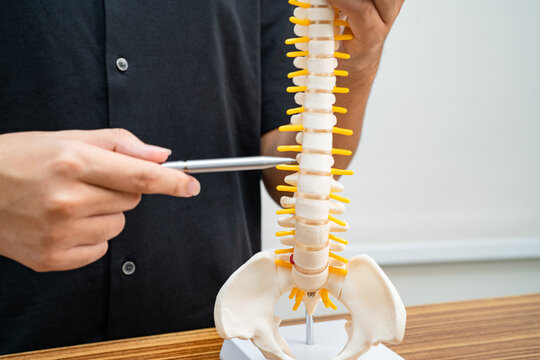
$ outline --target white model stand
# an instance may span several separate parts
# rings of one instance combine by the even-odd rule
[[[332,359],[344,347],[347,337],[344,326],[346,320],[335,320],[315,323],[315,341],[314,345],[306,345],[306,331],[305,324],[280,327],[279,331],[289,345],[292,351],[298,360],[308,359],[311,360],[325,360]],[[251,341],[234,338],[235,339],[225,340],[220,355],[220,360],[263,360],[265,359],[259,350],[253,345]],[[374,347],[357,359],[359,360],[405,360],[385,346],[381,344]]]

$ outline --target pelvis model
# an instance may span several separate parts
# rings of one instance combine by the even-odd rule
[[[218,294],[214,311],[215,323],[218,333],[224,338],[250,339],[268,359],[295,359],[289,347],[278,331],[280,319],[274,316],[274,306],[280,295],[290,291],[289,297],[294,300],[294,311],[303,302],[308,314],[313,314],[321,300],[325,307],[337,308],[330,299],[329,293],[350,310],[351,320],[346,326],[349,341],[335,359],[355,359],[372,346],[382,342],[397,343],[403,339],[405,324],[405,308],[393,285],[377,264],[367,255],[358,255],[349,260],[334,253],[344,250],[347,241],[333,233],[346,231],[349,224],[333,216],[343,213],[347,199],[335,193],[343,191],[343,186],[334,179],[332,175],[351,175],[351,171],[332,168],[334,161],[332,154],[351,155],[349,150],[332,148],[333,133],[339,136],[351,135],[352,131],[336,127],[337,120],[334,113],[345,113],[346,109],[336,106],[334,93],[347,93],[349,89],[336,87],[336,76],[346,76],[347,72],[337,70],[338,59],[347,59],[350,55],[338,52],[340,41],[352,39],[352,35],[341,32],[348,24],[326,0],[289,0],[296,8],[291,18],[297,38],[287,39],[286,44],[294,44],[298,51],[289,52],[288,57],[294,57],[294,65],[301,70],[288,74],[295,84],[286,90],[295,94],[295,101],[301,106],[287,111],[291,118],[291,124],[280,127],[280,131],[297,131],[297,145],[278,147],[279,151],[297,151],[297,165],[284,165],[277,168],[294,172],[283,179],[288,185],[279,186],[277,190],[294,193],[292,197],[282,196],[281,201],[282,209],[277,212],[285,216],[277,222],[288,230],[277,233],[286,249],[258,253],[231,275]]]

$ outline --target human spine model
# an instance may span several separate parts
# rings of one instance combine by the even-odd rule
[[[301,106],[287,111],[291,118],[291,124],[280,127],[280,131],[297,131],[297,145],[277,147],[279,151],[298,151],[297,165],[284,165],[277,168],[295,172],[285,177],[286,185],[278,186],[278,190],[295,193],[292,197],[282,196],[281,201],[283,218],[278,221],[281,226],[293,229],[276,233],[287,248],[257,254],[235,272],[220,290],[216,302],[214,315],[217,331],[224,338],[238,337],[251,340],[268,359],[294,359],[289,347],[277,330],[280,320],[273,315],[274,304],[282,294],[290,291],[289,298],[294,299],[293,311],[303,302],[309,315],[313,314],[321,300],[325,307],[337,308],[331,301],[329,294],[342,302],[351,313],[351,320],[347,325],[348,343],[335,360],[355,359],[372,346],[381,342],[398,343],[403,338],[405,323],[405,309],[393,285],[374,261],[366,255],[355,256],[350,261],[334,253],[344,250],[347,241],[331,233],[346,231],[349,224],[333,216],[343,213],[347,199],[335,193],[343,190],[343,186],[333,179],[333,175],[351,175],[351,171],[331,168],[334,162],[333,155],[350,155],[351,151],[332,148],[332,134],[351,135],[352,131],[336,127],[336,113],[345,113],[346,109],[335,106],[335,93],[346,93],[349,89],[336,87],[336,76],[346,76],[347,72],[337,70],[337,58],[348,59],[348,54],[336,52],[340,41],[352,39],[352,35],[340,34],[339,26],[348,26],[346,21],[338,18],[339,12],[325,0],[298,1],[290,0],[297,7],[291,20],[298,38],[288,39],[286,43],[295,45],[298,51],[289,52],[288,57],[295,57],[294,65],[301,70],[289,74],[295,85],[286,90],[295,93],[295,101]]]

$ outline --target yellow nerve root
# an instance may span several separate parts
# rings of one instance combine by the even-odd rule
[[[347,109],[343,107],[333,106],[332,107],[332,111],[337,112],[335,113],[340,113],[344,114],[347,113]]]
[[[330,193],[329,197],[335,200],[346,203],[350,203],[350,199],[347,198],[336,194],[334,193]]]
[[[297,288],[296,294],[295,303],[293,307],[293,311],[296,311],[299,307],[300,303],[301,303],[304,296],[304,292],[302,290],[298,289]]]
[[[292,5],[304,8],[309,8],[310,6],[310,4],[294,0],[289,0],[288,3]]]
[[[334,75],[337,76],[341,76],[345,77],[349,75],[348,71],[342,70],[334,70]]]
[[[331,215],[328,215],[328,219],[331,221],[336,223],[342,226],[346,226],[347,225],[345,221],[339,219]]]
[[[287,115],[292,115],[304,112],[305,108],[302,106],[303,107],[292,108],[287,110]]]
[[[337,310],[337,306],[330,300],[327,289],[321,289],[320,292],[321,299],[325,307],[327,308],[331,307],[333,310]]]
[[[341,128],[335,127],[333,127],[333,133],[343,135],[349,136],[353,135],[353,130]]]
[[[308,73],[307,69],[303,69],[303,70],[296,71],[288,73],[287,77],[289,78],[293,78],[299,76],[307,75]]]
[[[279,131],[283,132],[292,131],[301,131],[303,130],[303,126],[301,125],[283,125],[279,127]]]
[[[342,155],[349,156],[353,153],[352,152],[351,150],[344,149],[340,149],[332,148],[332,154],[337,155]]]
[[[309,54],[308,51],[294,51],[286,53],[287,57],[298,57],[307,56]]]
[[[278,215],[289,214],[294,214],[295,212],[295,208],[288,208],[286,209],[281,209],[276,211],[277,216]]]
[[[347,40],[351,40],[355,37],[351,34],[342,34],[338,35],[335,35],[334,38],[336,41]]]
[[[276,188],[276,190],[280,191],[291,192],[295,192],[297,191],[297,187],[284,185],[278,185]]]
[[[290,17],[289,20],[292,23],[297,25],[301,25],[305,26],[310,25],[310,20],[308,19],[299,19],[295,17]]]
[[[334,87],[332,92],[335,93],[339,93],[346,94],[350,92],[349,88],[341,87]]]
[[[350,54],[339,52],[334,52],[334,56],[335,58],[346,59],[350,59]]]
[[[292,268],[292,264],[289,262],[281,260],[277,259],[279,260],[275,260],[276,265],[289,268],[289,269]]]
[[[340,237],[334,235],[330,233],[329,234],[329,239],[333,240],[342,244],[347,245],[348,243],[348,241]]]
[[[353,171],[352,170],[338,169],[332,168],[331,171],[332,174],[335,175],[353,175]]]
[[[306,90],[308,88],[305,86],[289,86],[291,87],[287,87],[287,92],[291,93],[302,92]]]
[[[294,248],[288,248],[284,249],[279,249],[275,250],[275,254],[277,255],[291,253],[294,251]]]
[[[330,257],[339,261],[343,263],[348,263],[348,259],[345,258],[335,254],[331,252],[329,252],[329,257]]]
[[[293,287],[291,290],[290,294],[289,295],[289,299],[293,299],[295,297],[296,293],[298,290],[298,289]]]
[[[285,152],[289,151],[300,152],[302,151],[302,146],[300,145],[283,145],[277,147],[277,150],[281,152]]]
[[[283,236],[294,235],[295,235],[295,230],[292,230],[288,231],[282,231],[276,232],[276,234],[275,235],[279,237]]]
[[[299,171],[299,165],[278,165],[277,164],[276,169],[280,170],[291,171]]]
[[[345,269],[340,268],[332,266],[331,266],[328,267],[329,271],[330,272],[341,275],[347,275],[347,270]]]
[[[305,36],[304,37],[292,38],[287,39],[285,40],[285,44],[290,45],[294,44],[301,43],[309,42],[309,37]]]

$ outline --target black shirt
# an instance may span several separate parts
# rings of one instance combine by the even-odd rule
[[[146,142],[173,149],[171,160],[258,155],[261,134],[286,122],[285,109],[291,106],[291,96],[285,92],[286,74],[292,67],[283,42],[293,28],[287,21],[292,11],[286,0],[215,0],[211,1],[157,0],[122,1],[118,0],[58,0],[52,1],[0,0],[0,133],[35,130],[92,129],[111,127],[126,128]],[[0,354],[43,348],[213,326],[212,311],[217,291],[230,274],[260,248],[260,208],[258,171],[199,175],[202,191],[196,198],[184,199],[161,196],[145,196],[137,208],[126,214],[126,227],[122,234],[111,241],[107,256],[84,268],[66,272],[37,273],[0,255]],[[121,271],[125,261],[135,262],[135,272],[128,276]],[[128,71],[119,71],[115,63],[120,56],[127,60]]]

